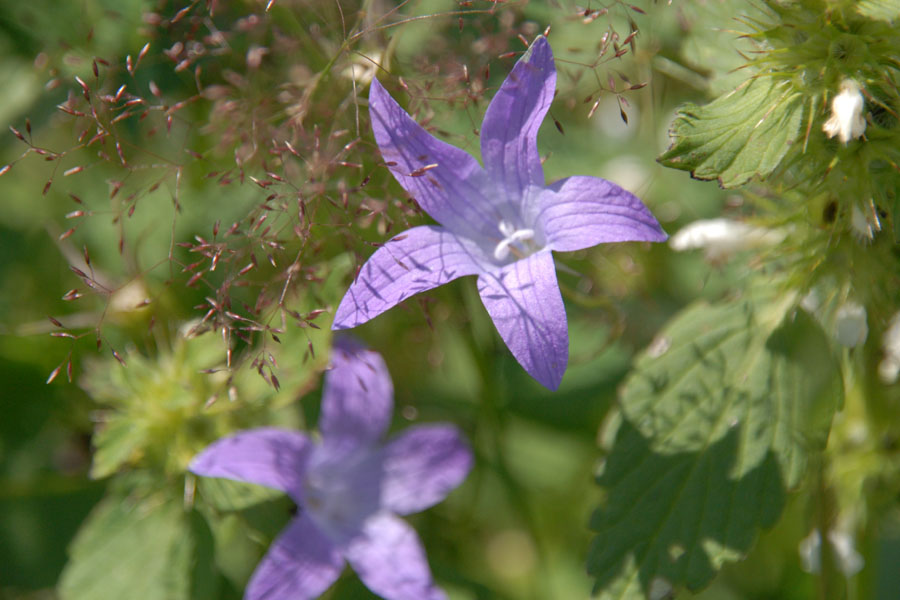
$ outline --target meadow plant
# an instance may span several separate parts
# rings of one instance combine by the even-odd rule
[[[892,0],[531,1],[475,0],[205,0],[56,3],[37,0],[6,5],[0,70],[10,75],[4,114],[13,135],[0,160],[6,209],[0,216],[2,372],[11,391],[0,432],[1,543],[0,597],[25,598],[43,593],[69,600],[242,598],[574,598],[774,597],[889,598],[896,596],[900,540],[900,333],[900,5]],[[478,275],[478,286],[442,285],[462,275]],[[370,350],[332,330],[352,328]]]

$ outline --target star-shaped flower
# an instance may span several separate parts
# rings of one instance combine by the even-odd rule
[[[393,100],[376,79],[372,81],[369,100],[370,114],[376,141],[395,178],[440,225],[418,226],[399,234],[378,249],[364,265],[336,311],[332,329],[354,328],[413,295],[466,275],[477,275],[479,294],[500,335],[523,368],[548,389],[557,389],[568,362],[568,335],[566,317],[551,251],[573,251],[608,242],[666,240],[666,233],[637,197],[609,181],[589,176],[573,176],[546,186],[536,143],[537,133],[554,96],[556,75],[551,48],[544,37],[539,37],[519,60],[487,108],[480,134],[484,168],[469,154],[428,134]]]
[[[434,585],[423,549],[415,530],[396,516],[418,512],[438,503],[465,479],[472,462],[471,454],[456,428],[447,424],[412,427],[383,446],[378,441],[391,421],[393,387],[381,356],[344,340],[335,347],[332,358],[333,369],[326,374],[319,427],[322,439],[318,444],[299,432],[268,428],[245,431],[215,442],[191,461],[190,470],[199,475],[225,478],[271,487],[287,493],[298,506],[298,514],[274,542],[252,576],[245,593],[246,600],[302,600],[318,597],[339,577],[346,559],[369,589],[389,600],[442,600],[446,595]]]

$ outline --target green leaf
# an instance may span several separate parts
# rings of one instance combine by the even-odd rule
[[[144,600],[173,600],[201,598],[214,598],[216,594],[212,558],[212,539],[209,531],[197,526],[196,520],[201,517],[186,513],[178,501],[155,502],[145,501],[136,503],[124,495],[112,494],[100,503],[84,524],[70,547],[70,560],[62,574],[58,591],[62,600],[117,600],[138,596]]]
[[[669,131],[674,143],[658,159],[663,165],[689,171],[697,179],[718,179],[720,184],[727,188],[742,185],[754,177],[764,178],[776,168],[800,135],[803,112],[802,97],[785,82],[780,82],[771,77],[760,77],[751,80],[733,92],[719,98],[704,106],[689,104],[680,108]]]
[[[670,323],[656,343],[637,360],[635,371],[626,382],[621,401],[623,420],[598,481],[607,496],[593,516],[591,526],[597,532],[587,564],[602,598],[644,598],[652,586],[669,585],[697,590],[708,583],[724,561],[736,560],[749,550],[759,529],[773,525],[782,511],[786,491],[799,483],[811,453],[823,447],[834,411],[842,396],[840,369],[821,330],[805,312],[792,313],[793,301],[789,298],[773,301],[757,297],[711,306],[701,302],[685,310]]]
[[[260,503],[270,501],[283,495],[280,491],[258,485],[220,478],[197,477],[197,482],[201,497],[211,506],[220,511],[239,511]]]
[[[122,466],[133,459],[138,453],[147,440],[146,430],[137,422],[117,416],[110,420],[93,438],[93,443],[96,449],[94,454],[90,473],[91,477],[97,479],[105,477],[114,473]]]
[[[858,12],[862,15],[871,19],[880,20],[892,23],[900,18],[900,0],[860,0],[856,7]]]

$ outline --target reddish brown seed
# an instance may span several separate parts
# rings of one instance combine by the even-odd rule
[[[82,171],[85,168],[82,166],[78,166],[70,168],[65,171],[64,170],[63,176],[68,176],[76,174]]]
[[[147,42],[142,48],[138,55],[137,63],[138,65],[143,58],[144,58],[148,51],[150,46],[150,42]]]
[[[8,164],[0,168],[0,177],[10,171],[12,165]]]
[[[45,383],[48,384],[52,383],[55,379],[61,370],[62,366],[62,364],[61,364],[55,368],[50,374],[47,379]]]
[[[111,348],[111,351],[116,360],[124,367],[126,364],[125,360],[122,358],[116,350]]]
[[[134,114],[128,111],[125,111],[120,114],[114,118],[114,119],[110,122],[114,124],[119,122],[133,115],[131,114]]]
[[[433,163],[419,168],[412,171],[408,176],[415,177],[419,177],[424,175],[428,171],[437,167],[438,167],[438,163]]]
[[[88,101],[90,101],[90,90],[88,86],[79,76],[75,76],[76,82],[82,87],[83,93],[84,98]]]
[[[193,8],[193,4],[190,4],[177,12],[170,22],[173,24],[179,21]]]
[[[204,272],[200,271],[192,276],[188,281],[186,284],[187,287],[191,287],[196,284],[196,283],[202,276]]]
[[[83,296],[77,289],[78,288],[74,288],[65,293],[61,300],[70,301],[75,300]]]
[[[75,231],[77,227],[73,227],[60,234],[58,238],[61,241],[66,239],[72,235]]]

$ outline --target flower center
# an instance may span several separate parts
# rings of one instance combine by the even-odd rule
[[[533,229],[518,229],[511,223],[505,220],[501,220],[498,225],[498,229],[504,237],[494,248],[494,258],[499,261],[504,261],[512,254],[519,259],[526,257],[538,249],[534,242],[535,232]]]
[[[370,448],[362,448],[348,453],[340,449],[333,449],[326,446],[312,460],[305,477],[303,495],[304,504],[310,514],[325,531],[337,539],[359,531],[365,519],[378,510],[380,504],[382,471],[379,452]]]

